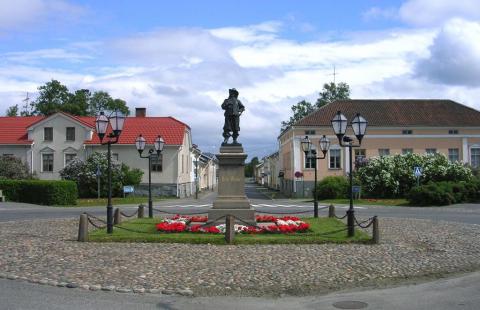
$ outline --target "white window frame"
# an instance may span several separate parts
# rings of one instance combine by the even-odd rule
[[[479,159],[476,166],[473,163],[472,157],[473,155],[473,150],[479,150],[479,152],[478,156],[480,156],[480,146],[472,146],[470,149],[470,163],[472,167],[476,167],[480,167],[480,161]]]
[[[75,159],[78,155],[77,153],[69,152],[68,153],[64,153],[64,167],[68,166],[67,165],[66,159],[67,155],[75,155]]]
[[[65,127],[65,140],[71,142],[75,141],[76,139],[76,128],[71,126],[67,127]],[[68,139],[68,129],[71,128],[73,129],[73,139]]]
[[[453,162],[460,161],[460,152],[459,148],[449,148],[448,151],[448,158],[450,162]],[[451,151],[452,151],[455,150],[456,152],[456,159],[454,160],[451,159],[452,156]]]
[[[336,147],[331,147],[329,151],[328,158],[328,169],[331,170],[341,170],[342,168],[342,149],[338,146]],[[338,151],[339,153],[338,167],[331,168],[331,151]]]
[[[304,169],[315,169],[316,167],[316,159],[307,159],[307,158],[306,154],[302,151],[302,152],[304,156]],[[314,155],[316,158],[318,155],[317,150],[314,144],[311,145],[311,150],[315,152]],[[307,167],[307,162],[309,162],[310,163],[310,167]],[[312,161],[314,166],[315,164],[315,167],[312,167]]]
[[[436,154],[438,152],[436,148],[426,148],[425,151],[426,154]]]
[[[45,153],[41,153],[41,170],[42,174],[44,172],[49,173],[53,173],[55,167],[54,163],[55,157],[54,158],[54,153],[47,152]],[[47,155],[52,155],[52,170],[50,171],[45,171],[44,168],[44,156]]]

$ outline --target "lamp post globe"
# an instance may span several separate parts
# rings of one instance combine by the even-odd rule
[[[339,111],[338,111],[331,121],[332,126],[335,134],[336,134],[340,141],[345,134],[347,126],[347,118]]]
[[[112,131],[115,137],[120,135],[124,125],[125,120],[125,116],[118,110],[114,110],[116,111],[113,111],[109,118],[111,127],[112,127]]]
[[[324,134],[320,140],[320,148],[324,155],[327,153],[330,147],[330,141]]]
[[[157,153],[158,156],[162,151],[165,143],[165,142],[163,138],[159,135],[158,135],[154,142],[154,146]]]
[[[306,137],[302,139],[301,142],[302,149],[305,154],[309,154],[311,150],[312,144],[308,136],[304,136]]]
[[[146,144],[146,140],[141,134],[136,138],[135,143],[136,147],[140,155],[141,155],[144,149],[145,149]]]
[[[358,112],[355,117],[353,119],[351,123],[351,125],[355,135],[361,144],[363,137],[365,134],[368,123],[365,118],[363,118]]]
[[[96,118],[95,125],[97,134],[100,140],[101,141],[102,141],[106,133],[109,122],[109,120],[107,116],[105,115],[103,111],[101,111],[99,115]]]

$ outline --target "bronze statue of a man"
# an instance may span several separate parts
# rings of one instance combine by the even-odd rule
[[[224,115],[225,117],[225,121],[223,129],[223,134],[224,140],[223,144],[227,144],[229,137],[233,137],[233,144],[238,144],[237,139],[239,135],[240,127],[239,125],[240,115],[244,112],[245,108],[238,98],[239,92],[234,88],[229,89],[229,98],[225,99],[221,107],[225,111]]]

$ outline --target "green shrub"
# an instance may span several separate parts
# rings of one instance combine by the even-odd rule
[[[10,156],[0,156],[0,179],[30,179],[33,177],[29,170],[29,166],[19,158]]]
[[[316,190],[318,199],[329,199],[344,198],[348,197],[349,182],[346,177],[340,176],[328,176],[323,179],[319,182],[318,182]]]
[[[451,204],[455,202],[455,198],[453,194],[446,184],[442,185],[437,184],[433,183],[429,183],[429,184],[418,186],[411,189],[407,197],[411,205],[422,206],[429,206],[434,205],[438,206],[447,205]]]
[[[8,200],[12,201],[46,205],[72,205],[76,204],[76,200],[78,197],[77,187],[75,182],[69,181],[29,180],[0,180],[0,189],[2,189],[4,194]]]

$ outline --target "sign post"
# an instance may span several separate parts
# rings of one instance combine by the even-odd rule
[[[97,180],[97,194],[99,200],[100,198],[100,178],[102,174],[100,168],[100,166],[97,166],[96,174]]]
[[[414,176],[416,177],[417,181],[417,186],[419,186],[420,181],[419,183],[420,178],[422,175],[423,170],[422,167],[418,166],[415,166],[414,169]]]

